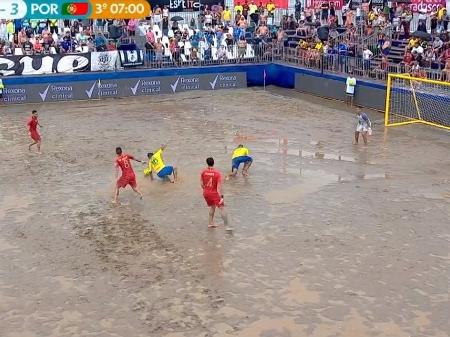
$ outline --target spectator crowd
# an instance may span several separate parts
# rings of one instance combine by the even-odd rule
[[[393,70],[410,73],[414,76],[427,76],[427,70],[440,71],[442,79],[450,80],[450,39],[448,30],[450,17],[445,8],[441,6],[430,12],[424,11],[414,14],[408,4],[391,2],[381,6],[374,6],[365,2],[353,11],[349,2],[337,10],[333,2],[323,1],[318,8],[303,8],[299,0],[290,15],[286,10],[275,23],[276,5],[271,1],[265,3],[245,0],[235,2],[234,8],[204,5],[199,12],[192,12],[188,19],[170,13],[167,6],[155,7],[148,19],[138,20],[0,20],[0,55],[26,55],[71,53],[115,50],[123,44],[132,43],[145,50],[146,61],[151,64],[161,65],[164,61],[178,66],[185,62],[194,63],[199,61],[235,59],[239,61],[247,57],[269,54],[282,57],[287,49],[296,49],[295,56],[301,63],[312,67],[327,66],[332,71],[348,72],[359,63],[362,76],[385,74]],[[356,59],[351,66],[345,59]]]

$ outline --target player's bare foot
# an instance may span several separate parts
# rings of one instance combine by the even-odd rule
[[[210,224],[209,223],[208,228],[215,228],[219,226],[215,224],[214,224]]]

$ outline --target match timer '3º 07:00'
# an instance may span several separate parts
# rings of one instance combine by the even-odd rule
[[[151,12],[150,3],[146,0],[58,0],[54,1],[36,0],[0,0],[0,19],[76,19],[141,19],[149,16]]]

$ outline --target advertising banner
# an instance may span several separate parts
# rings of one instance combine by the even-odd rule
[[[287,9],[289,4],[289,1],[287,0],[272,0],[273,4],[275,4],[276,9]],[[259,6],[261,2],[265,7],[269,1],[270,0],[255,0],[255,4],[258,6]],[[238,3],[242,5],[243,4],[245,3],[245,0],[234,0],[234,6],[238,4]],[[252,3],[250,2],[252,1],[248,0],[248,4]]]
[[[210,0],[149,0],[153,10],[157,6],[161,7],[167,6],[171,12],[181,12],[186,10],[189,11],[199,11],[202,6],[203,8],[206,4],[210,8],[215,5],[221,5],[224,9],[224,1]]]
[[[162,94],[173,94],[181,92],[200,90],[214,90],[238,88],[247,88],[247,80],[245,72],[233,72],[231,73],[218,73],[195,75],[165,76],[150,77],[123,79],[114,79],[70,82],[15,85],[10,86],[6,83],[3,97],[3,101],[7,104],[22,103],[38,103],[94,99],[127,97]]]
[[[326,1],[322,0],[308,0],[307,5],[308,8],[315,9],[320,9],[321,6],[323,2],[327,2],[330,4],[334,4],[335,9],[337,10],[341,10],[345,2],[345,0]]]
[[[437,7],[440,5],[445,8],[446,6],[446,1],[444,0],[411,0],[411,2],[410,6],[412,11],[414,12],[425,11],[429,13],[437,10]]]
[[[136,49],[134,50],[120,50],[119,53],[122,66],[125,67],[141,66],[144,64],[144,60],[143,51],[141,50]]]
[[[44,55],[22,56],[14,56],[0,57],[0,76],[27,75],[36,75],[58,73],[68,73],[86,71],[90,71],[90,53],[82,53],[78,54],[68,54]]]
[[[111,71],[116,69],[116,64],[118,56],[118,52],[116,51],[107,51],[103,52],[92,52],[91,55],[91,71]]]

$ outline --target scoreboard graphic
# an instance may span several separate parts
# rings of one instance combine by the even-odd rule
[[[56,1],[34,0],[0,0],[0,19],[95,19],[140,19],[149,16],[151,11],[149,2],[145,0],[62,0]]]

